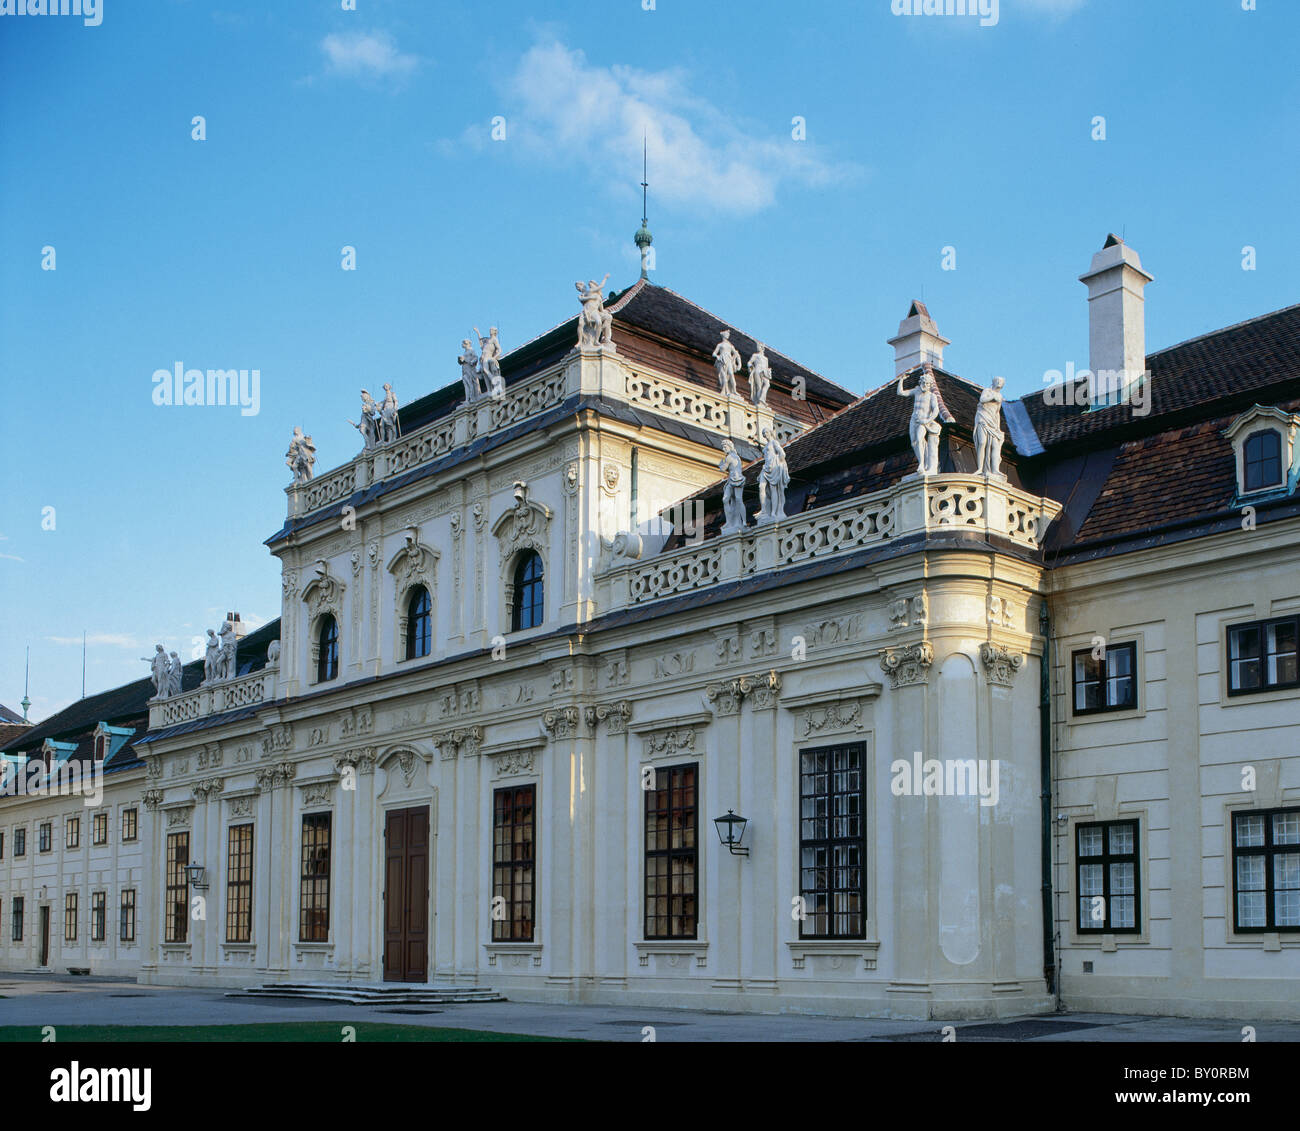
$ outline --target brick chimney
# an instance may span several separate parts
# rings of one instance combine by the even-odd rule
[[[1143,270],[1137,252],[1112,233],[1108,236],[1102,249],[1093,256],[1089,270],[1079,279],[1088,287],[1090,366],[1092,372],[1091,399],[1093,407],[1125,401],[1145,370],[1144,287],[1154,278]]]
[[[895,377],[899,376],[920,365],[928,362],[942,369],[944,347],[951,342],[940,335],[923,302],[914,299],[907,315],[900,323],[897,335],[887,341],[895,348]]]

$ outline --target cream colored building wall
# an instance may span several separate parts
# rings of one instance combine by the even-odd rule
[[[1063,1000],[1072,1008],[1214,1016],[1300,1017],[1300,934],[1236,935],[1231,926],[1232,868],[1228,814],[1234,809],[1300,805],[1300,690],[1228,698],[1225,671],[1226,625],[1297,611],[1300,606],[1300,576],[1295,548],[1300,525],[1289,520],[1066,568],[1053,573],[1056,790],[1055,868]],[[1075,927],[1075,825],[1081,821],[1131,818],[1140,819],[1142,930],[1138,935],[1080,936]],[[1138,643],[1139,698],[1136,711],[1072,718],[1070,650],[1090,647],[1093,636]],[[1249,764],[1257,770],[1255,791],[1242,791],[1242,769]]]
[[[145,813],[140,798],[142,771],[135,770],[105,775],[102,804],[88,807],[83,796],[0,797],[0,828],[4,833],[4,858],[0,862],[0,969],[14,971],[48,971],[65,975],[69,967],[88,968],[95,974],[135,974],[140,964],[141,943],[149,925],[142,912],[145,901],[141,832],[133,842],[122,842],[122,810],[137,808],[137,830],[141,829]],[[137,891],[136,936],[134,943],[120,941],[120,893],[129,887]],[[106,892],[105,939],[91,941],[91,896],[96,891]],[[65,893],[78,892],[78,926],[76,942],[64,942]],[[49,962],[44,968],[39,965],[39,909],[48,906],[50,917]],[[15,895],[24,898],[24,926],[22,942],[12,940],[12,902]],[[108,837],[105,845],[92,845],[93,816],[98,812],[108,815]],[[73,817],[80,819],[79,847],[66,848],[66,821]],[[26,856],[14,858],[13,833],[19,826],[27,829]],[[39,827],[48,821],[51,825],[51,849],[44,853],[39,851]]]

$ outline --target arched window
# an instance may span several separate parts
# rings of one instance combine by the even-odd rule
[[[512,618],[512,632],[530,628],[541,624],[544,614],[543,562],[535,551],[528,551],[521,555],[515,567]]]
[[[337,621],[333,615],[327,614],[321,619],[318,632],[317,681],[322,682],[336,679],[339,668],[339,646]]]
[[[418,585],[412,592],[407,604],[406,643],[406,659],[412,659],[428,656],[431,650],[432,628],[431,619],[431,601],[427,588]]]
[[[1245,491],[1253,491],[1282,484],[1281,437],[1277,431],[1268,429],[1255,432],[1245,440],[1243,452],[1245,479]]]

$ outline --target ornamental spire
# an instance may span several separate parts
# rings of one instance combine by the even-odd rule
[[[648,265],[649,249],[654,241],[648,227],[648,138],[643,135],[643,180],[641,184],[643,191],[643,215],[640,227],[634,235],[634,241],[639,249],[641,257],[641,279],[648,279]]]

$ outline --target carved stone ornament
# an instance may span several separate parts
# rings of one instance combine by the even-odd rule
[[[479,755],[482,743],[483,727],[476,725],[452,729],[431,735],[431,740],[439,750],[441,760],[449,761],[461,756],[468,757]]]
[[[275,764],[257,768],[255,772],[255,779],[261,788],[269,790],[277,788],[286,784],[296,776],[296,764],[289,762],[281,762]]]
[[[142,799],[147,809],[151,811],[156,811],[162,802],[164,797],[163,791],[158,789],[150,789],[143,792]]]
[[[982,643],[979,650],[981,662],[991,683],[1009,686],[1023,663],[1025,658],[1023,654],[992,643]]]
[[[581,715],[580,708],[574,705],[544,710],[541,719],[542,731],[555,740],[574,738],[577,734]]]
[[[395,576],[399,593],[418,583],[431,585],[439,556],[438,552],[420,542],[418,527],[408,526],[404,533],[404,543],[387,563],[387,570]]]
[[[340,739],[348,739],[368,735],[373,732],[373,712],[371,706],[361,706],[341,713],[338,717]]]
[[[781,674],[774,670],[711,684],[705,687],[704,698],[707,706],[721,716],[738,714],[744,699],[749,698],[754,709],[769,709],[775,706],[781,685]]]
[[[166,811],[167,823],[167,828],[173,828],[190,824],[193,809],[192,805],[187,805],[182,807],[173,808]]]
[[[262,750],[261,757],[265,758],[280,754],[288,753],[292,749],[293,743],[293,733],[292,724],[270,724],[261,740]]]
[[[669,727],[663,730],[647,733],[642,736],[644,757],[675,756],[679,754],[692,755],[697,754],[696,743],[699,731],[693,726]]]
[[[888,649],[879,657],[882,670],[889,676],[892,688],[897,689],[904,686],[927,683],[930,668],[933,663],[934,653],[932,645],[926,640],[917,644],[897,649]]]
[[[830,732],[859,729],[862,725],[862,701],[857,699],[830,702],[819,705],[811,705],[798,713],[799,733],[802,738]]]
[[[494,776],[502,777],[534,773],[536,751],[534,747],[515,751],[508,751],[494,756],[493,761]]]
[[[327,611],[332,612],[337,616],[340,608],[345,584],[330,573],[329,563],[323,559],[318,559],[313,568],[313,575],[304,587],[299,597],[307,604],[310,615],[314,618]]]
[[[192,787],[192,791],[196,800],[208,801],[222,793],[225,785],[224,778],[215,777],[199,780]]]
[[[605,722],[611,734],[625,734],[632,712],[631,703],[625,699],[614,702],[584,707],[584,715],[588,728],[594,731],[599,723]]]
[[[359,747],[334,755],[334,765],[339,774],[349,769],[368,774],[373,773],[377,759],[377,753],[373,747]]]
[[[228,799],[229,817],[253,817],[256,801],[255,794],[246,794]]]
[[[506,569],[514,554],[521,549],[532,549],[544,554],[547,549],[547,533],[553,513],[550,507],[529,498],[529,487],[525,481],[519,480],[514,483],[514,504],[499,517],[490,530],[500,543],[502,568]]]

